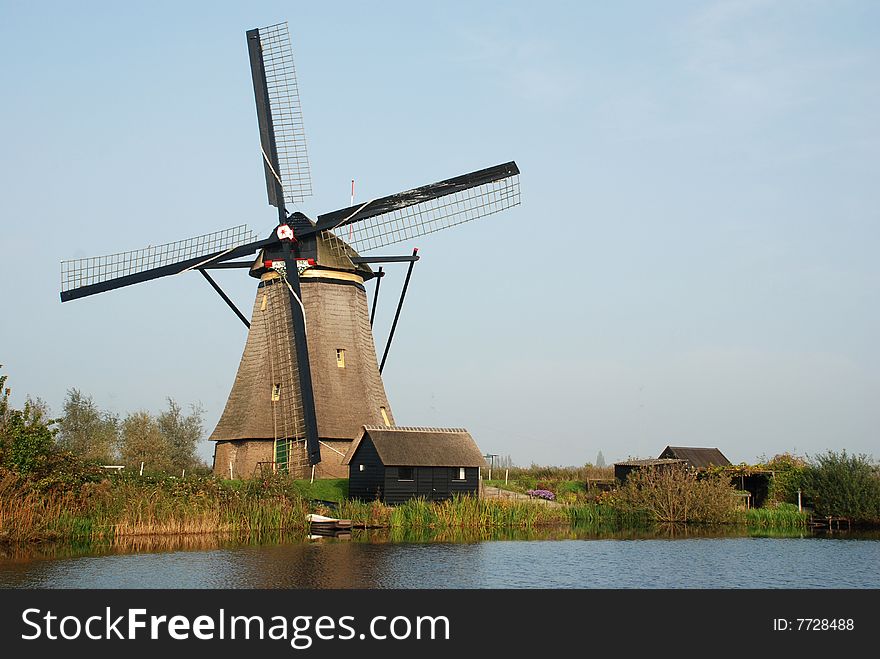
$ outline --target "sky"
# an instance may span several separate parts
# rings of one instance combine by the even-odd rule
[[[582,2],[306,3],[274,2],[0,2],[0,247],[0,358],[17,406],[29,395],[41,397],[57,415],[71,387],[92,396],[99,408],[119,413],[163,410],[167,398],[205,408],[206,436],[220,417],[243,350],[247,330],[197,273],[189,273],[61,304],[60,260],[131,250],[246,224],[263,236],[275,226],[275,210],[267,204],[244,31],[287,20],[293,43],[315,194],[297,209],[313,216],[349,205],[351,178],[361,201],[515,159],[522,173],[520,207],[382,251],[403,254],[418,246],[420,255],[382,379],[399,425],[466,427],[484,452],[510,456],[515,464],[570,465],[657,456],[666,445],[717,446],[734,464],[788,452],[811,455],[841,449],[880,457],[880,258],[880,187],[876,180],[880,151],[880,4],[855,1]],[[383,348],[407,266],[387,265],[375,328],[377,350]],[[255,280],[231,270],[216,277],[242,310],[253,306]],[[205,440],[199,454],[210,460],[213,446]]]

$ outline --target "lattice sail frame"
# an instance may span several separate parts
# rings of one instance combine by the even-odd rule
[[[312,194],[312,187],[302,111],[293,57],[293,52],[287,22],[258,29],[263,57],[272,123],[279,168],[278,174],[287,204],[299,203]]]
[[[61,286],[62,292],[104,282],[179,262],[233,249],[257,240],[257,235],[246,225],[239,226],[183,240],[110,255],[71,260],[61,261]]]
[[[344,252],[346,243],[360,253],[408,240],[499,212],[520,204],[519,174],[411,205],[323,232],[329,240],[334,252],[339,255]]]
[[[274,470],[300,477],[304,474],[308,459],[306,447],[306,431],[302,397],[299,382],[299,368],[294,348],[290,301],[285,277],[282,273],[280,278],[267,281],[263,288],[264,303],[260,308],[260,313],[264,314],[267,329],[265,349],[268,355],[270,383],[273,389],[271,398],[274,434],[273,454]],[[274,386],[279,388],[276,395]]]

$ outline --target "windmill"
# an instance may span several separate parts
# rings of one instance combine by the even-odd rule
[[[341,458],[364,424],[394,425],[376,354],[364,282],[376,279],[373,313],[383,270],[373,271],[370,264],[408,261],[409,267],[397,311],[398,315],[417,254],[366,257],[361,254],[498,212],[519,203],[519,170],[513,161],[319,215],[314,220],[291,208],[311,194],[311,179],[291,45],[286,22],[246,32],[260,136],[260,147],[269,203],[278,209],[278,224],[263,239],[244,225],[180,241],[117,254],[62,262],[62,302],[190,271],[198,271],[249,329],[239,368],[222,416],[209,439],[215,441],[214,472],[232,477],[247,477],[267,467],[301,476],[320,463],[323,476],[342,475]],[[250,320],[237,308],[207,271],[228,268],[243,268],[260,281]],[[397,316],[382,360],[384,364]]]

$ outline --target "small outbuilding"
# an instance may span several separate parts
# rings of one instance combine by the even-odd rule
[[[478,496],[479,490],[479,470],[486,465],[485,459],[470,434],[465,429],[383,426],[364,426],[341,462],[349,467],[349,497],[363,500],[380,500],[386,503],[395,504],[419,497],[435,501],[448,499],[457,494]]]

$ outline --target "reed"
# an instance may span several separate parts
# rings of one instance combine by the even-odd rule
[[[635,529],[644,528],[652,523],[646,512],[596,503],[569,506],[566,510],[571,524],[576,525],[595,527],[621,528],[625,527]]]
[[[808,514],[797,510],[796,506],[788,504],[782,504],[774,508],[760,508],[744,511],[743,520],[746,526],[751,529],[780,530],[803,530],[807,528]]]
[[[5,472],[0,479],[0,541],[13,542],[25,542],[79,535],[82,531],[82,524],[70,510],[75,506],[71,496],[67,493],[48,499],[32,488],[30,484],[11,472]]]
[[[338,519],[350,519],[355,527],[390,527],[391,508],[378,501],[365,502],[356,500],[346,500],[339,503],[334,514]]]
[[[21,543],[54,540],[120,543],[121,539],[139,536],[225,534],[261,535],[271,531],[304,531],[307,527],[308,504],[301,498],[272,485],[266,487],[250,484],[244,487],[227,487],[212,479],[194,479],[189,483],[168,479],[144,479],[139,481],[123,478],[96,483],[87,483],[73,489],[41,491],[34,484],[8,472],[0,473],[0,542]]]
[[[413,499],[396,506],[390,507],[377,502],[366,503],[350,501],[341,503],[335,513],[342,518],[350,518],[356,526],[381,527],[416,529],[440,529],[463,528],[477,529],[528,528],[544,525],[563,525],[569,523],[570,518],[566,508],[525,501],[506,501],[481,499],[469,496],[457,496],[444,501],[432,502],[421,498]]]

